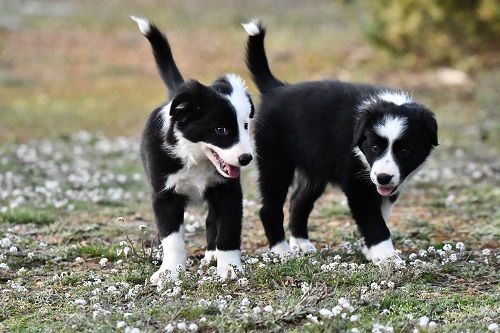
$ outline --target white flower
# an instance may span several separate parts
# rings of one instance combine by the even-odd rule
[[[126,327],[124,332],[127,333],[140,333],[140,330],[138,328],[132,327],[126,326],[128,327]]]
[[[108,261],[108,260],[107,258],[102,258],[99,262],[100,266],[105,267]]]
[[[147,226],[143,224],[144,225],[140,225],[139,228],[141,231],[147,229]]]
[[[258,314],[261,313],[261,308],[258,306],[257,306],[252,309],[252,310],[254,314]]]
[[[164,327],[164,331],[168,333],[173,332],[175,328],[175,326],[171,324],[169,324]]]
[[[125,256],[128,256],[128,254],[130,251],[130,247],[126,246],[125,248],[124,246],[123,252]]]
[[[82,259],[84,258],[79,257],[75,258],[75,262],[78,263],[82,263],[86,260]]]
[[[482,255],[487,256],[489,256],[491,254],[491,250],[489,249],[486,249],[482,250]]]
[[[310,288],[306,282],[302,282],[301,285],[301,290],[303,294],[304,292],[304,294],[308,292],[310,289]]]
[[[427,250],[427,252],[432,253],[436,252],[435,251],[435,247],[434,246],[430,246]]]
[[[465,246],[464,243],[460,242],[458,242],[455,247],[456,247],[456,249],[460,251],[464,251],[465,250]]]
[[[0,239],[0,247],[5,248],[7,248],[11,246],[12,244],[11,240],[9,238],[5,237],[6,238]]]
[[[321,317],[326,318],[328,319],[333,317],[333,315],[332,311],[328,310],[329,309],[322,308],[321,310],[320,308],[319,315],[320,313]]]
[[[309,314],[305,317],[308,319],[312,322],[318,324],[319,324],[319,320],[318,320],[317,316],[311,315],[313,314]]]
[[[451,262],[456,262],[458,258],[457,255],[458,254],[452,253],[449,258]]]
[[[395,287],[395,283],[392,281],[388,281],[387,284],[388,288],[393,289]]]
[[[389,315],[390,314],[390,310],[387,309],[383,309],[381,313],[383,315]]]
[[[18,251],[17,247],[15,246],[13,246],[9,248],[9,252],[12,253],[17,253]]]
[[[266,305],[268,306],[265,306],[263,310],[266,312],[271,313],[272,313],[273,309],[274,308],[270,305]]]
[[[79,306],[83,306],[87,304],[86,300],[82,299],[77,299],[73,301],[74,304]]]
[[[428,326],[429,322],[429,318],[427,316],[423,316],[419,318],[418,326],[423,327],[421,328],[426,328]]]
[[[373,282],[372,284],[371,282],[370,289],[373,290],[380,290],[380,286],[375,282]]]
[[[338,305],[332,308],[332,314],[335,316],[339,315],[342,311],[342,307]]]
[[[188,326],[188,330],[194,332],[198,331],[198,325],[194,323],[190,323]]]
[[[450,244],[446,244],[443,246],[443,250],[447,252],[448,252],[452,250],[452,246]]]
[[[0,263],[0,269],[7,270],[9,270],[9,266],[5,263]]]
[[[359,316],[357,315],[353,315],[350,317],[350,321],[353,322],[357,321],[359,318]]]
[[[32,259],[34,257],[34,253],[30,252],[29,251],[27,255],[29,259]]]
[[[417,254],[413,253],[412,252],[409,256],[410,261],[411,260],[415,260],[417,258]]]
[[[357,328],[352,328],[350,332],[353,333],[360,333],[360,330]]]
[[[184,331],[187,330],[187,326],[185,322],[180,322],[178,323],[177,324],[177,329],[182,330],[180,331]]]
[[[247,299],[246,297],[242,299],[241,304],[241,305],[246,307],[250,305],[250,300],[249,302],[248,297]]]
[[[492,323],[488,325],[488,330],[496,333],[499,332],[500,332],[499,325],[496,323]]]
[[[437,326],[437,323],[433,321],[430,321],[428,325],[428,327],[429,331],[430,331],[434,330]]]
[[[126,326],[126,323],[123,321],[118,321],[116,324],[116,328],[119,329],[120,329]]]
[[[246,278],[241,278],[239,279],[238,280],[238,284],[242,287],[244,287],[248,285],[249,284],[249,280]]]

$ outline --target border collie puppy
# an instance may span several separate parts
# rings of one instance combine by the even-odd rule
[[[368,260],[388,258],[394,255],[394,249],[387,223],[392,207],[401,191],[412,176],[422,166],[434,147],[438,145],[436,120],[430,111],[404,92],[371,86],[330,80],[289,84],[279,81],[270,71],[264,47],[265,30],[259,22],[253,21],[243,25],[249,36],[246,53],[247,65],[262,96],[256,120],[255,137],[262,204],[260,215],[271,250],[277,253],[290,251],[283,227],[283,206],[290,186],[295,178],[295,186],[290,198],[290,245],[305,252],[316,250],[308,238],[307,222],[315,202],[323,192],[328,183],[339,186],[345,194],[353,217],[365,241],[366,246],[363,252]]]
[[[151,278],[151,284],[158,285],[161,273],[166,273],[176,280],[179,270],[185,269],[186,259],[183,224],[184,211],[188,204],[207,201],[209,210],[206,220],[207,249],[205,259],[217,259],[217,274],[223,278],[236,278],[236,270],[242,270],[240,255],[240,238],[242,223],[242,191],[240,181],[240,166],[248,165],[252,159],[252,149],[249,136],[249,124],[254,112],[252,101],[243,80],[234,74],[226,74],[207,86],[195,80],[185,81],[179,71],[173,58],[167,38],[156,26],[145,19],[131,16],[143,34],[150,42],[159,72],[168,89],[170,99],[152,112],[146,123],[141,142],[141,155],[145,172],[152,188],[152,203],[163,251],[163,261],[160,268]]]

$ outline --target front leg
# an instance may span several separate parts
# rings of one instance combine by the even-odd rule
[[[206,220],[206,236],[207,246],[206,244],[205,258],[204,256],[205,261],[209,262],[216,259],[216,248],[217,226],[217,218],[215,208],[209,202],[208,213]]]
[[[392,197],[382,197],[373,189],[366,186],[361,186],[357,185],[356,189],[346,192],[352,215],[357,224],[361,234],[364,238],[366,247],[362,251],[365,256],[368,260],[383,259],[396,256],[389,229],[386,224],[388,220],[393,204],[397,198],[396,196]]]
[[[229,180],[207,190],[205,196],[208,201],[210,206],[214,208],[216,217],[217,233],[215,241],[216,245],[217,271],[218,275],[224,279],[229,278],[233,279],[237,277],[237,271],[242,271],[241,256],[240,246],[241,242],[242,218],[243,213],[242,202],[243,197],[241,187],[239,180]]]
[[[161,274],[169,275],[172,279],[176,280],[180,271],[185,270],[187,256],[185,247],[184,238],[183,218],[184,214],[186,198],[171,191],[167,191],[162,193],[153,195],[153,207],[157,226],[161,242],[163,253],[163,261],[158,271],[154,273],[150,279],[151,284],[154,286],[161,284]]]

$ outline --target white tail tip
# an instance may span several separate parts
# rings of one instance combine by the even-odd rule
[[[242,23],[242,25],[245,30],[250,36],[254,36],[258,34],[262,31],[261,26],[258,20],[254,19],[252,19],[252,20],[246,23]]]
[[[131,14],[130,18],[137,23],[138,27],[142,34],[147,35],[150,31],[150,24],[148,20],[142,17],[140,17],[132,16]]]

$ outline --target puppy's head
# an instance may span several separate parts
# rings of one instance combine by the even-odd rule
[[[353,144],[355,153],[370,173],[370,179],[376,185],[378,193],[383,196],[390,196],[396,194],[399,190],[401,185],[415,173],[428,157],[433,147],[438,145],[437,126],[433,113],[404,93],[400,92],[383,92],[366,100],[361,104],[359,117],[355,126]]]
[[[176,139],[189,143],[176,148],[180,150],[191,150],[195,143],[195,149],[204,153],[222,176],[230,178],[238,178],[240,174],[240,167],[249,164],[253,157],[253,152],[249,135],[250,120],[254,113],[254,107],[243,80],[234,74],[228,74],[216,80],[211,86],[206,86],[196,81],[188,81],[179,88],[170,105],[170,123],[176,134]]]

